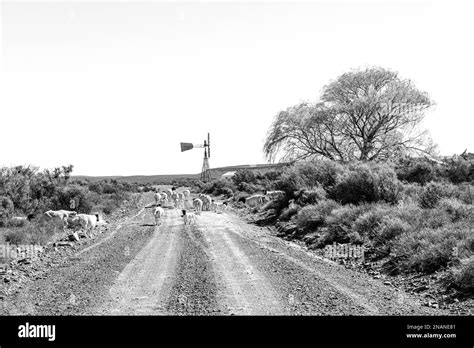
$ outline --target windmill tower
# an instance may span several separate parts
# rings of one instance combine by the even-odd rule
[[[209,167],[210,149],[210,135],[208,132],[207,142],[205,139],[203,143],[204,144],[198,144],[186,143],[180,142],[181,148],[181,152],[182,152],[195,148],[204,148],[204,155],[202,168],[200,177],[201,181],[206,182],[210,181],[212,179],[211,174],[210,165]]]

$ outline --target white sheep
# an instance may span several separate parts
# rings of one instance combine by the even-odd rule
[[[250,207],[257,207],[264,203],[265,199],[265,196],[260,194],[258,194],[246,198],[245,200],[245,204]]]
[[[212,211],[213,211],[217,213],[222,213],[227,210],[227,202],[218,202],[212,201],[211,206]]]
[[[171,196],[173,192],[171,189],[162,190],[164,191],[162,192],[167,194],[167,198],[171,198]]]
[[[154,196],[155,200],[155,202],[158,203],[156,204],[161,203],[162,199],[162,195],[160,193],[156,192]]]
[[[161,218],[164,217],[165,213],[164,209],[160,205],[154,209],[154,214],[153,212],[155,219],[155,225],[161,225]]]
[[[171,195],[170,197],[173,203],[177,208],[178,205],[178,195],[177,191],[173,190]]]
[[[203,205],[203,201],[201,199],[197,198],[196,197],[193,201],[193,207],[195,208],[196,212],[199,216],[202,210]]]
[[[196,214],[193,212],[189,212],[184,209],[182,211],[183,215],[182,216],[184,220],[184,224],[191,225],[195,225],[196,221]]]
[[[209,195],[201,194],[199,196],[203,203],[202,210],[211,210],[211,206],[212,200],[210,196]]]
[[[68,218],[72,217],[77,215],[77,212],[73,211],[62,210],[52,211],[54,210],[50,210],[46,212],[45,211],[44,216],[50,219],[56,219],[63,222],[63,228],[65,229],[68,225]]]
[[[274,200],[283,197],[285,194],[285,192],[280,190],[275,190],[273,191],[265,191],[265,196],[270,200]]]
[[[79,222],[87,235],[87,231],[88,232],[92,233],[92,231],[97,225],[98,220],[99,222],[99,215],[97,214],[94,215],[90,214],[78,214],[71,220],[75,223]]]

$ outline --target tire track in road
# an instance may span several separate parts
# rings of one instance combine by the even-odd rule
[[[111,300],[98,311],[102,313],[116,315],[158,315],[167,314],[165,303],[170,291],[177,262],[177,255],[180,249],[179,240],[180,224],[176,210],[167,210],[162,224],[155,227],[155,234],[149,242],[125,268],[118,277],[115,283],[109,291]]]
[[[209,248],[201,232],[194,225],[183,225],[182,231],[179,238],[181,247],[181,251],[178,257],[178,265],[174,282],[167,305],[167,309],[170,314],[187,315],[210,315],[222,313],[224,311],[219,307],[217,296],[219,286],[215,276],[213,260],[208,250]]]
[[[220,295],[221,307],[231,314],[244,315],[278,315],[287,314],[284,305],[279,301],[279,297],[263,275],[253,265],[247,256],[229,236],[229,229],[216,224],[216,214],[208,213],[203,213],[199,219],[202,226],[200,230],[209,247],[209,253],[212,258],[220,285],[221,297]]]
[[[211,214],[206,222],[215,227],[226,229],[228,238],[233,240],[238,249],[248,257],[250,263],[254,265],[266,278],[280,296],[280,300],[291,314],[330,315],[442,315],[444,311],[434,310],[422,306],[419,302],[408,294],[393,288],[371,278],[364,274],[347,269],[335,263],[324,260],[298,245],[278,238],[265,229],[248,224],[233,214]]]
[[[238,227],[234,226],[233,230],[229,230],[229,233],[233,234],[239,238],[242,238],[257,245],[262,249],[265,249],[287,260],[291,263],[313,275],[325,282],[341,294],[349,298],[361,307],[365,309],[365,313],[369,315],[374,315],[379,314],[379,310],[375,305],[371,304],[369,300],[363,296],[355,292],[343,285],[338,283],[322,272],[319,271],[315,268],[296,258],[270,246],[265,243],[258,242],[257,240],[246,237]]]
[[[91,245],[83,249],[74,255],[74,257],[77,257],[84,253],[88,252],[88,251],[97,247],[109,240],[122,228],[122,224],[118,224],[116,228],[113,230],[114,231],[102,239],[98,242]],[[142,214],[145,209],[143,207],[138,213],[133,216],[129,218],[124,219],[127,220],[131,220],[137,217],[141,214]]]

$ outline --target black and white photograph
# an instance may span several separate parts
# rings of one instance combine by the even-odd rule
[[[472,346],[474,321],[474,117],[472,105],[474,74],[474,2],[467,0],[336,0],[288,1],[112,0],[38,1],[4,0],[0,4],[0,346],[31,344],[125,342],[134,334],[125,328],[136,326],[148,340],[154,332],[170,343],[211,344],[217,335],[227,343],[316,342],[318,335],[325,344],[384,344]],[[250,331],[258,333],[258,342],[244,335]],[[169,340],[171,327],[181,332]]]

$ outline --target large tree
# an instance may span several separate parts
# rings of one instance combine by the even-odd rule
[[[289,161],[314,157],[322,157],[342,161],[387,159],[404,154],[419,152],[433,154],[434,147],[426,132],[419,130],[419,126],[424,117],[424,113],[433,103],[425,92],[420,91],[408,80],[399,78],[397,73],[381,68],[372,68],[361,71],[355,71],[343,74],[324,88],[320,101],[316,103],[301,103],[277,114],[268,132],[263,151],[269,160],[274,161],[280,154],[282,160]]]

